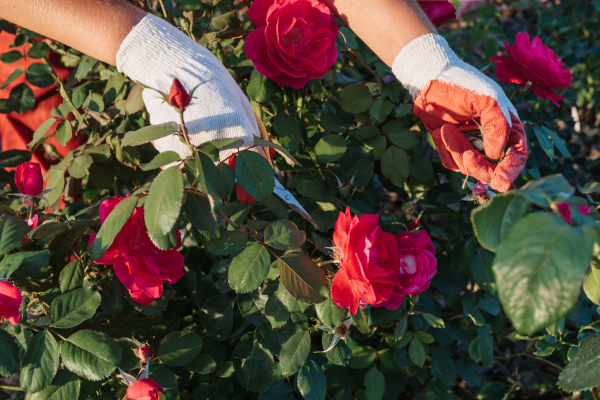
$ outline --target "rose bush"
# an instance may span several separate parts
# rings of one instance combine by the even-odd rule
[[[211,141],[192,148],[186,159],[172,152],[158,153],[151,142],[170,135],[185,141],[180,119],[152,126],[141,96],[145,88],[109,65],[0,20],[1,37],[14,33],[14,45],[0,57],[1,68],[13,68],[0,109],[13,122],[45,98],[34,99],[31,88],[40,84],[57,89],[64,101],[42,119],[28,149],[0,152],[0,275],[0,390],[29,399],[232,399],[347,399],[566,398],[573,390],[589,400],[598,385],[598,334],[600,294],[597,247],[599,190],[596,118],[600,113],[597,85],[600,81],[599,38],[589,27],[600,22],[593,2],[488,2],[457,21],[447,20],[440,30],[461,58],[502,82],[502,67],[488,69],[489,58],[511,55],[497,44],[512,43],[521,31],[544,40],[544,50],[533,41],[510,47],[520,84],[501,83],[523,122],[522,140],[528,160],[507,192],[499,194],[473,177],[447,169],[410,96],[376,55],[316,1],[208,1],[146,2],[148,7],[210,50],[223,63],[248,98],[269,139],[256,137],[254,145],[274,150],[269,161],[234,140]],[[273,193],[274,178],[290,191],[314,221],[314,226]],[[181,109],[201,99],[176,82],[164,101]],[[559,108],[528,90],[527,81],[555,88],[564,106]],[[32,152],[54,164],[43,176],[18,165],[31,162]],[[557,90],[549,77],[568,68],[572,71],[571,87]],[[72,70],[64,80],[53,80],[47,58]],[[482,134],[475,123],[462,138],[483,147]],[[71,151],[58,152],[55,146],[73,138]],[[224,161],[220,157],[231,150],[237,154]],[[547,48],[560,57],[562,68]]]

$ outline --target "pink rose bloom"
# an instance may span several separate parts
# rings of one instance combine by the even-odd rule
[[[259,27],[247,36],[245,43],[246,56],[252,61],[259,73],[273,80],[280,86],[289,86],[299,89],[305,86],[309,79],[321,78],[337,59],[337,50],[334,44],[338,34],[338,26],[326,5],[316,0],[256,0],[249,9],[248,14],[252,22]]]
[[[159,393],[165,393],[163,388],[155,381],[151,379],[139,379],[127,389],[126,395],[129,400],[159,400]]]
[[[487,191],[488,185],[486,185],[478,181],[474,188],[472,190],[472,194],[477,195],[482,195],[486,193]]]
[[[436,27],[439,27],[448,20],[452,19],[456,19],[456,10],[453,4],[448,0],[418,0],[418,3],[427,16]]]
[[[152,357],[153,355],[153,351],[151,347],[146,345],[145,345],[143,346],[142,346],[137,350],[138,356],[141,360],[141,361],[145,362],[147,359]]]
[[[136,207],[132,215],[117,235],[114,241],[100,260],[94,261],[98,264],[113,264],[115,274],[127,289],[133,300],[142,305],[149,305],[157,298],[162,297],[163,287],[163,282],[173,283],[184,276],[183,266],[185,257],[176,250],[181,246],[181,233],[176,229],[178,241],[174,249],[166,250],[161,250],[152,243],[148,235],[144,222],[144,208]],[[102,202],[99,211],[102,224],[108,216],[123,198],[115,198]],[[97,234],[92,234],[88,246],[92,243]]]
[[[20,320],[20,315],[19,311],[22,301],[22,295],[17,287],[5,281],[0,281],[0,321],[5,317],[11,325],[16,325]]]
[[[20,193],[24,195],[35,196],[39,195],[43,190],[43,179],[40,164],[33,162],[26,162],[19,165],[18,166],[15,172],[15,183]]]
[[[571,206],[567,203],[557,203],[557,208],[562,218],[570,225],[572,224],[572,213]],[[576,208],[584,215],[589,214],[592,210],[588,204],[584,206],[577,206]]]
[[[332,283],[332,298],[338,306],[348,308],[352,314],[356,314],[359,304],[371,304],[376,306],[385,302],[389,299],[395,287],[400,271],[400,260],[396,236],[382,231],[378,224],[379,215],[364,214],[359,217],[351,217],[348,207],[345,213],[340,213],[335,227],[333,239],[336,250],[340,258],[340,267]]]
[[[550,49],[542,44],[541,38],[535,37],[530,41],[528,33],[518,33],[513,47],[504,42],[509,57],[496,56],[489,59],[493,62],[499,62],[496,66],[496,74],[499,80],[506,83],[515,83],[520,85],[530,81],[532,85],[531,90],[539,97],[545,100],[550,100],[556,105],[560,107],[557,101],[566,99],[551,90],[568,88],[573,78],[569,69],[563,66],[561,59]]]

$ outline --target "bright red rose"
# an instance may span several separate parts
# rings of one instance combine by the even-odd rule
[[[169,96],[169,103],[183,111],[189,104],[191,100],[189,95],[186,90],[178,79],[174,78],[170,91]]]
[[[397,284],[400,270],[400,262],[396,236],[382,231],[378,224],[379,216],[366,214],[352,218],[348,207],[345,213],[340,213],[335,227],[333,239],[336,251],[340,258],[340,268],[333,279],[332,288],[332,298],[339,307],[349,308],[350,312],[355,315],[360,303],[365,304],[380,305],[389,299]]]
[[[165,393],[163,388],[155,381],[151,379],[139,379],[127,389],[126,395],[129,400],[159,400],[159,393]]]
[[[452,19],[456,19],[456,10],[454,6],[450,1],[446,0],[418,0],[419,5],[431,21],[436,27],[439,27],[448,20]]]
[[[252,60],[258,72],[274,81],[281,86],[289,86],[299,89],[305,86],[309,79],[321,78],[337,59],[337,50],[334,44],[338,34],[338,26],[326,5],[316,0],[256,0],[250,8],[248,14],[252,22],[259,27],[246,36],[245,49],[247,57]]]
[[[550,100],[560,107],[557,101],[566,99],[550,89],[563,89],[569,87],[573,78],[569,69],[563,66],[561,59],[550,49],[542,44],[541,38],[535,37],[530,41],[528,33],[518,33],[513,47],[504,42],[509,57],[496,56],[489,59],[493,62],[499,62],[496,66],[496,74],[499,80],[506,83],[515,83],[520,85],[530,81],[532,85],[531,90],[539,97],[545,100]]]
[[[141,360],[141,361],[145,362],[147,359],[152,357],[153,355],[153,351],[151,347],[146,345],[144,345],[137,349],[138,356]]]
[[[401,305],[405,294],[412,295],[422,292],[428,288],[437,270],[437,261],[435,257],[435,249],[426,231],[420,231],[416,233],[403,232],[396,237],[399,256],[400,269],[396,285],[388,301],[383,304],[386,308],[395,309]]]
[[[10,324],[16,325],[20,320],[20,315],[19,311],[22,301],[22,295],[17,287],[5,281],[0,281],[0,321],[4,318],[6,318]]]
[[[176,229],[178,242],[174,249],[162,250],[155,246],[148,236],[144,221],[144,208],[136,207],[132,215],[117,235],[114,241],[100,260],[94,261],[98,264],[113,264],[115,273],[121,282],[128,290],[133,300],[142,305],[149,305],[157,298],[162,297],[163,287],[163,282],[173,283],[184,276],[183,266],[185,257],[176,250],[181,246],[181,233]],[[123,198],[115,198],[106,200],[100,205],[99,214],[102,223]],[[92,234],[88,246],[92,243],[97,234]]]
[[[566,203],[557,203],[557,208],[562,218],[570,225],[572,224],[572,210],[570,204]],[[591,206],[587,205],[585,206],[577,206],[576,208],[584,215],[588,214],[592,211]]]
[[[33,162],[25,162],[17,167],[15,174],[15,183],[20,193],[24,195],[35,196],[39,195],[43,190],[43,179],[40,164]]]

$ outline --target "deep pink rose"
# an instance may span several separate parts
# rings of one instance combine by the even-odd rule
[[[472,190],[472,194],[477,195],[483,195],[487,192],[488,186],[479,181],[478,181],[474,188]]]
[[[19,311],[22,301],[22,295],[17,287],[5,281],[0,281],[0,321],[5,317],[11,325],[16,325],[20,320],[20,315]]]
[[[541,38],[535,37],[530,41],[528,33],[518,33],[513,47],[504,42],[509,57],[496,56],[489,59],[493,62],[499,62],[496,66],[496,74],[499,80],[506,83],[515,83],[520,85],[530,81],[532,85],[531,90],[539,97],[545,100],[550,100],[560,107],[557,101],[566,99],[550,89],[563,89],[569,87],[573,78],[569,69],[563,66],[561,59],[550,49],[542,44]]]
[[[572,212],[570,204],[566,203],[557,203],[557,208],[562,218],[570,225],[572,224]],[[587,205],[585,206],[577,206],[576,208],[584,215],[588,214],[592,211],[591,206]]]
[[[382,231],[378,224],[379,215],[364,214],[359,217],[351,217],[348,207],[345,213],[340,213],[335,228],[333,239],[337,254],[340,258],[340,268],[333,279],[332,288],[332,298],[338,306],[348,308],[353,315],[357,312],[359,303],[377,305],[381,304],[389,299],[398,279],[399,271],[399,254],[395,235]]]
[[[159,393],[165,393],[163,388],[155,381],[151,379],[139,379],[132,385],[127,389],[126,395],[129,400],[159,400]]]
[[[250,8],[248,14],[252,22],[259,27],[247,36],[245,43],[246,56],[252,61],[259,73],[273,80],[280,86],[289,86],[299,89],[305,86],[308,80],[322,77],[333,64],[337,58],[337,50],[334,44],[338,34],[338,26],[326,5],[316,0],[256,0]]]
[[[142,345],[144,346],[139,347],[137,353],[138,353],[138,357],[144,362],[149,358],[153,357],[153,351],[151,347],[146,345]]]
[[[43,179],[40,164],[33,162],[26,162],[19,165],[18,166],[15,172],[15,183],[20,193],[24,195],[35,196],[39,195],[43,190]]]
[[[452,19],[456,19],[456,10],[453,4],[448,0],[418,0],[419,5],[431,21],[436,27],[439,27],[448,20]]]
[[[157,298],[162,297],[163,287],[163,282],[173,283],[184,276],[183,266],[185,257],[176,250],[181,246],[181,233],[176,229],[178,242],[174,249],[166,250],[161,250],[152,243],[148,235],[144,222],[144,208],[136,207],[132,215],[117,235],[114,241],[100,260],[94,261],[98,264],[113,264],[115,274],[121,282],[128,290],[133,300],[142,305],[149,305]],[[116,198],[105,200],[100,206],[99,214],[102,223],[123,198]],[[88,246],[92,243],[97,234],[92,234]]]

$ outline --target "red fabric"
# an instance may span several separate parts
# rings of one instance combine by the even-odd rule
[[[15,149],[26,150],[28,143],[32,140],[34,132],[43,122],[49,118],[51,109],[61,104],[63,100],[54,85],[44,88],[40,88],[27,83],[33,91],[36,100],[34,108],[24,113],[20,114],[13,112],[9,114],[0,114],[0,142],[2,151]],[[25,57],[11,64],[0,63],[0,83],[3,83],[18,67],[25,71],[25,63],[29,65],[42,62],[42,60]],[[68,142],[66,146],[59,145],[55,137],[49,138],[46,142],[55,146],[57,153],[63,157],[67,155],[69,150],[76,149],[87,139],[82,135],[78,135]],[[31,46],[27,45],[10,49],[9,45],[13,43],[15,36],[5,31],[0,31],[0,54],[14,50],[26,52]],[[41,145],[33,154],[32,161],[40,163],[44,174],[52,164],[56,164],[59,160],[53,161],[46,153]],[[70,71],[61,64],[59,55],[52,53],[50,57],[51,64],[55,71],[61,79],[65,79]],[[7,99],[12,88],[21,83],[25,82],[25,72],[0,92],[0,98]],[[49,134],[53,133],[57,124],[49,130]]]

